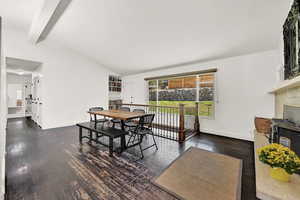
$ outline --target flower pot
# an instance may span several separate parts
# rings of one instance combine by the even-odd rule
[[[284,182],[289,182],[290,180],[290,174],[289,174],[282,168],[270,168],[270,175],[273,179]]]

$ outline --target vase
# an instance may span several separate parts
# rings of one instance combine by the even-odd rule
[[[290,180],[290,174],[289,174],[282,168],[270,168],[270,175],[273,179],[284,182],[289,182]]]

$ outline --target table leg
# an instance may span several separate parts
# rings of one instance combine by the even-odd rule
[[[92,143],[92,139],[93,135],[91,130],[89,130],[89,142]]]
[[[82,127],[79,127],[79,143],[82,144]]]
[[[122,135],[121,138],[121,153],[126,150],[126,139],[125,135]]]
[[[121,120],[121,128],[124,132],[125,130],[125,124],[124,120]]]
[[[124,135],[125,136],[121,136],[121,152],[125,151],[127,147],[126,146],[126,136]],[[124,120],[121,120],[121,128],[124,132],[125,130],[125,124]]]
[[[113,156],[113,138],[110,137],[109,140],[109,156]]]
[[[97,115],[95,113],[94,118],[95,122],[94,127],[96,130],[97,126]]]

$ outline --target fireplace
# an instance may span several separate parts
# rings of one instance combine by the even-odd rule
[[[300,107],[287,105],[284,105],[283,115],[283,119],[273,119],[272,122],[272,134],[270,142],[280,143],[281,144],[290,148],[294,151],[300,156]]]

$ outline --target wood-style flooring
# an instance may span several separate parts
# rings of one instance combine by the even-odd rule
[[[8,120],[6,155],[6,199],[10,200],[21,199],[49,200],[82,199],[162,199],[173,199],[166,194],[154,187],[149,182],[150,178],[157,175],[182,153],[192,146],[211,151],[226,154],[243,160],[242,193],[242,200],[255,200],[255,177],[253,147],[253,143],[234,139],[206,134],[202,134],[194,137],[181,145],[174,141],[161,138],[157,138],[159,150],[155,152],[155,148],[150,149],[145,152],[145,158],[137,162],[135,158],[139,156],[139,150],[132,149],[118,157],[112,159],[107,156],[104,148],[99,146],[93,147],[87,144],[80,146],[78,143],[78,128],[74,126],[45,130],[41,130],[30,120],[21,118]]]

